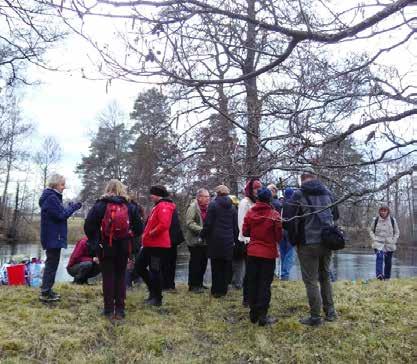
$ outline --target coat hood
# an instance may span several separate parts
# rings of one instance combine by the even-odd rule
[[[265,214],[262,216],[264,217],[268,215],[265,215],[271,212],[275,212],[275,210],[273,206],[269,203],[261,202],[259,201],[255,203],[255,204],[251,209],[255,212],[257,213],[261,213]]]
[[[302,184],[301,189],[304,192],[309,195],[313,195],[317,196],[322,195],[330,195],[330,193],[326,186],[320,181],[316,179],[305,182],[305,183]]]
[[[39,206],[42,207],[42,206],[49,196],[53,195],[57,196],[62,202],[62,194],[50,188],[46,188],[43,192],[39,200]]]
[[[232,202],[229,196],[217,196],[215,200],[221,207],[226,208],[231,208],[232,206]]]

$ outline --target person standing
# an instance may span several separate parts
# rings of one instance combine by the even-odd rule
[[[67,270],[68,274],[74,278],[73,283],[78,284],[88,284],[88,279],[97,276],[100,272],[99,261],[97,257],[92,257],[90,254],[87,242],[89,238],[84,237],[78,241],[71,255],[67,265]]]
[[[225,296],[227,293],[230,280],[232,266],[233,248],[238,240],[238,234],[237,215],[236,210],[233,206],[231,200],[228,196],[230,192],[228,187],[224,185],[218,185],[215,190],[217,197],[208,206],[206,218],[200,236],[207,241],[208,249],[208,255],[211,261],[212,281],[211,293],[213,297],[218,298]]]
[[[288,234],[284,229],[284,233],[281,241],[279,245],[281,265],[280,263],[280,279],[284,281],[289,281],[290,272],[293,266],[295,256],[294,247],[289,238]],[[287,187],[284,191],[284,196],[282,201],[279,201],[279,207],[277,211],[281,213],[286,201],[290,200],[294,192],[292,188]],[[277,210],[277,204],[273,205]]]
[[[380,280],[387,280],[391,278],[392,259],[393,253],[396,249],[397,242],[400,235],[399,227],[395,218],[391,216],[390,210],[388,206],[384,205],[379,208],[378,216],[374,220],[370,229],[370,234],[373,242],[372,245],[376,255],[376,278]]]
[[[125,187],[119,180],[113,179],[106,184],[104,194],[93,206],[88,213],[84,225],[84,231],[88,238],[88,244],[91,254],[98,257],[102,275],[102,281],[104,304],[103,314],[110,319],[115,319],[119,320],[125,318],[126,276],[126,271],[128,258],[132,251],[134,242],[141,234],[143,230],[143,224],[140,214],[140,210],[137,204],[131,203]]]
[[[210,200],[210,195],[207,189],[201,188],[196,192],[196,199],[191,202],[186,213],[186,240],[190,254],[189,266],[188,283],[190,292],[199,293],[203,293],[203,282],[208,260],[207,249],[207,243],[199,236],[203,228],[203,225],[207,215],[207,211]]]
[[[162,289],[167,292],[176,293],[175,279],[177,258],[177,254],[178,246],[183,243],[185,239],[182,231],[177,209],[175,209],[173,213],[170,227],[169,231],[171,242],[171,247],[167,251],[165,255],[164,261],[162,265]],[[171,200],[167,199],[168,200],[172,202]]]
[[[41,293],[39,299],[44,302],[58,301],[61,296],[52,290],[53,286],[55,282],[55,278],[59,263],[61,248],[67,249],[67,220],[74,212],[81,208],[81,203],[69,203],[68,207],[64,207],[63,202],[63,192],[66,187],[66,182],[64,176],[57,174],[52,174],[48,181],[48,186],[43,192],[38,203],[41,209],[41,241],[42,247],[46,252],[46,259],[41,288]]]
[[[242,232],[244,218],[246,214],[256,201],[257,190],[263,186],[260,181],[256,179],[250,179],[247,183],[244,190],[245,196],[240,202],[238,208],[238,218],[239,236],[238,245],[243,245],[243,249],[238,249],[243,251],[242,255],[236,257],[233,261],[233,268],[232,285],[239,289],[243,287],[243,305],[248,307],[247,286],[245,278],[246,256],[246,247],[250,240],[250,239],[244,236]]]
[[[135,275],[138,274],[143,280],[147,286],[149,291],[149,296],[144,302],[154,306],[161,306],[162,302],[162,267],[168,251],[172,245],[170,234],[170,230],[172,219],[176,206],[169,198],[169,194],[165,186],[159,185],[155,185],[150,188],[150,198],[154,205],[147,222],[142,237],[142,248],[135,262]]]
[[[272,193],[268,188],[260,188],[257,193],[257,201],[253,207],[249,210],[245,217],[243,227],[243,235],[251,238],[247,248],[247,270],[248,298],[250,310],[250,322],[257,323],[261,326],[273,324],[276,320],[267,316],[271,297],[271,285],[273,280],[275,268],[275,261],[278,256],[277,243],[281,240],[282,234],[281,214],[271,205]]]
[[[321,235],[322,227],[332,225],[339,217],[337,206],[330,208],[334,201],[334,197],[328,189],[317,177],[312,168],[308,168],[301,174],[301,189],[294,192],[292,198],[284,204],[283,211],[284,228],[288,231],[290,241],[296,242],[302,277],[306,289],[310,310],[310,316],[299,320],[304,325],[317,326],[321,324],[321,310],[323,306],[326,321],[334,321],[337,317],[334,305],[330,276],[330,267],[332,255],[332,251],[321,244]]]

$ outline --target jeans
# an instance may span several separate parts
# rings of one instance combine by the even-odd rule
[[[125,307],[126,289],[125,278],[128,255],[121,251],[120,252],[116,252],[111,256],[105,256],[100,259],[100,266],[102,273],[102,282],[104,302],[104,312],[108,314],[116,312],[124,312]]]
[[[294,263],[294,259],[295,255],[294,248],[287,240],[282,240],[279,247],[280,247],[281,268],[280,279],[283,280],[288,280],[289,278],[290,272]]]
[[[176,271],[177,253],[177,246],[174,246],[166,250],[166,252],[163,264],[162,265],[162,289],[175,289],[175,275]]]
[[[311,317],[316,318],[320,317],[321,309],[322,305],[326,315],[335,313],[332,289],[329,272],[332,254],[331,250],[324,247],[320,244],[310,244],[308,245],[302,245],[298,246],[298,254],[303,281],[305,285],[310,308]]]
[[[46,294],[46,293],[50,292],[55,282],[55,278],[59,263],[60,259],[60,255],[61,249],[59,248],[55,248],[51,249],[46,249],[46,258],[45,265],[42,282],[41,292]]]
[[[73,265],[72,267],[67,267],[67,273],[73,277],[75,282],[80,283],[87,283],[88,279],[96,276],[100,273],[100,269],[99,265],[91,261],[85,261]]]
[[[134,276],[139,275],[143,280],[147,286],[150,294],[150,297],[155,298],[160,301],[162,301],[162,265],[164,261],[165,256],[168,249],[164,248],[154,248],[146,247],[141,249],[140,253],[135,261]]]
[[[385,279],[390,279],[391,277],[392,259],[393,253],[392,251],[388,252],[380,251],[382,250],[376,250],[375,248],[376,260],[376,275],[377,277],[381,277]],[[384,265],[385,262],[385,267]]]
[[[230,281],[231,277],[232,264],[231,260],[219,259],[214,258],[209,261],[211,261],[212,281],[211,294],[216,295],[223,296],[227,294],[228,289],[228,285]]]
[[[268,259],[250,256],[247,257],[247,269],[248,299],[251,312],[251,315],[260,316],[266,316],[269,306],[271,298],[271,286],[273,279],[275,268],[275,259]]]
[[[190,255],[189,265],[189,269],[188,284],[190,288],[195,287],[202,287],[203,285],[204,275],[206,271],[208,261],[207,250],[207,246],[195,246],[193,247],[189,247]]]

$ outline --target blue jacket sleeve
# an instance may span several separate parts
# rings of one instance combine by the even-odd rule
[[[54,196],[50,196],[46,201],[46,206],[43,207],[45,210],[48,217],[57,221],[64,221],[68,219],[77,209],[75,205],[71,205],[66,208],[64,206],[59,200],[58,198]]]

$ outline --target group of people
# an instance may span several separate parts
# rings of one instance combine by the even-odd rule
[[[126,271],[130,256],[135,255],[132,279],[142,278],[148,288],[149,296],[145,301],[148,305],[159,306],[163,303],[163,289],[175,289],[175,269],[178,245],[186,240],[190,253],[188,286],[191,293],[202,293],[207,288],[204,284],[204,275],[210,258],[212,279],[211,294],[215,299],[227,295],[229,284],[243,290],[243,305],[249,308],[249,320],[262,326],[274,323],[275,319],[268,316],[276,260],[281,254],[281,279],[288,279],[296,247],[311,313],[300,321],[304,325],[316,326],[322,323],[322,309],[326,321],[333,321],[337,318],[330,279],[330,266],[332,251],[321,244],[322,227],[333,225],[339,216],[333,195],[317,177],[312,169],[307,169],[301,173],[301,186],[299,190],[285,189],[283,198],[277,199],[278,188],[272,184],[265,186],[257,179],[250,179],[245,187],[245,196],[237,205],[226,185],[220,185],[215,188],[215,198],[211,199],[209,191],[203,188],[198,190],[195,199],[188,206],[182,231],[176,205],[163,185],[152,186],[148,193],[154,205],[144,225],[142,208],[130,198],[124,185],[118,180],[109,181],[102,196],[88,212],[84,226],[86,237],[77,243],[67,268],[74,281],[81,284],[101,272],[104,302],[103,314],[110,319],[121,319],[125,318]],[[47,253],[40,297],[42,301],[56,301],[61,297],[52,290],[60,256],[60,249],[67,247],[67,219],[81,207],[81,203],[71,203],[65,208],[62,202],[62,193],[65,188],[65,178],[60,175],[52,175],[40,199],[41,213],[41,242]],[[381,242],[381,237],[391,224],[395,235],[390,242],[398,238],[399,231],[396,221],[389,217],[389,211],[375,220],[372,232],[376,244],[383,244],[376,248],[378,278],[389,278],[392,253],[385,248],[385,240]],[[381,269],[385,258],[385,273]]]

